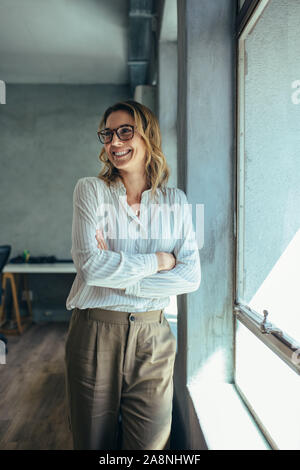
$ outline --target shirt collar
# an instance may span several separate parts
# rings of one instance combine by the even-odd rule
[[[120,178],[117,178],[111,185],[112,189],[119,195],[126,195],[126,188],[123,182]],[[150,188],[148,189],[143,191],[142,196],[143,198],[143,195],[148,196],[148,193],[150,193],[152,188]]]
[[[121,179],[119,178],[117,178],[112,184],[111,182],[111,187],[117,194],[122,195],[122,194],[126,195],[126,189]]]

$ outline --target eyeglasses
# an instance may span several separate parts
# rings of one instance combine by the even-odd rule
[[[105,129],[101,131],[97,132],[98,137],[100,141],[103,144],[107,144],[112,142],[113,136],[114,132],[115,132],[118,138],[122,141],[126,141],[132,139],[134,135],[134,126],[130,125],[123,125],[115,129]]]

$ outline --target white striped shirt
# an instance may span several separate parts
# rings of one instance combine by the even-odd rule
[[[126,188],[121,180],[117,180],[109,187],[97,177],[84,177],[79,179],[74,189],[73,198],[72,244],[71,253],[77,273],[66,301],[66,309],[71,310],[77,307],[81,309],[100,307],[104,309],[132,312],[163,309],[169,304],[171,295],[177,295],[194,291],[199,287],[201,279],[200,258],[193,225],[191,212],[185,193],[180,189],[167,187],[165,195],[161,189],[156,190],[156,201],[151,200],[151,188],[142,193],[140,208],[140,218],[136,216],[132,208],[127,202]],[[173,269],[157,272],[158,264],[156,251],[173,253],[177,262]],[[98,249],[95,236],[97,227],[102,229],[108,250]],[[170,207],[175,210],[167,212]]]

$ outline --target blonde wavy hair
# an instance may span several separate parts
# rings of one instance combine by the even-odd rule
[[[165,193],[166,184],[169,178],[170,172],[165,156],[162,151],[161,146],[161,135],[158,121],[156,117],[150,109],[144,105],[132,100],[119,102],[108,108],[105,112],[100,122],[98,131],[103,129],[110,114],[120,110],[128,112],[133,118],[138,131],[146,146],[146,167],[145,169],[148,186],[152,188],[151,193],[153,197],[158,187]],[[105,182],[108,186],[119,178],[121,178],[117,168],[110,162],[103,146],[99,156],[100,161],[104,164],[97,177]]]

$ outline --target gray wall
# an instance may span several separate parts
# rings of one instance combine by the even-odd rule
[[[177,131],[176,127],[177,121],[177,95],[178,91],[177,86],[177,42],[165,42],[159,41],[159,85],[158,92],[159,114],[159,118],[162,136],[162,148],[168,162],[170,169],[170,176],[168,185],[172,187],[177,187]]]
[[[82,176],[96,176],[101,169],[98,157],[101,148],[96,133],[101,116],[106,107],[119,100],[131,98],[129,88],[125,86],[99,85],[80,86],[74,85],[7,85],[7,104],[0,107],[0,135],[1,149],[0,158],[1,180],[0,215],[1,224],[0,244],[12,244],[12,258],[28,248],[33,256],[50,255],[65,259],[71,259],[72,194],[76,181]],[[59,311],[64,309],[65,298],[72,283],[73,275],[59,276],[52,275],[38,276],[30,275],[30,287],[33,291],[34,301],[46,303],[50,309]],[[36,305],[35,311],[38,312],[40,306]]]
[[[200,252],[202,280],[198,291],[178,299],[178,356],[176,361],[174,382],[178,405],[187,435],[186,442],[194,449],[205,448],[206,444],[201,433],[201,416],[197,416],[188,389],[189,384],[195,381],[206,386],[209,381],[224,383],[232,381],[233,367],[232,289],[233,275],[233,219],[234,197],[233,187],[234,151],[233,145],[234,125],[233,117],[234,109],[234,24],[235,2],[231,0],[218,1],[178,0],[178,143],[178,185],[186,191],[189,202],[193,204],[204,204],[204,245]],[[212,392],[217,386],[212,386]]]
[[[0,158],[1,178],[1,201],[0,205],[1,221],[0,244],[11,243],[13,257],[25,249],[29,249],[33,256],[54,255],[60,258],[70,258],[70,231],[72,219],[72,195],[75,183],[79,177],[96,175],[100,170],[100,163],[98,157],[101,148],[96,133],[101,116],[106,107],[116,101],[130,96],[127,87],[110,86],[22,85],[7,85],[7,104],[0,107],[0,133],[1,149]]]
[[[162,135],[162,148],[167,158],[171,171],[170,173],[169,186],[177,187],[177,100],[178,90],[177,31],[177,0],[164,0],[163,6],[161,2],[161,22],[159,27],[158,54],[158,108],[160,124]]]

